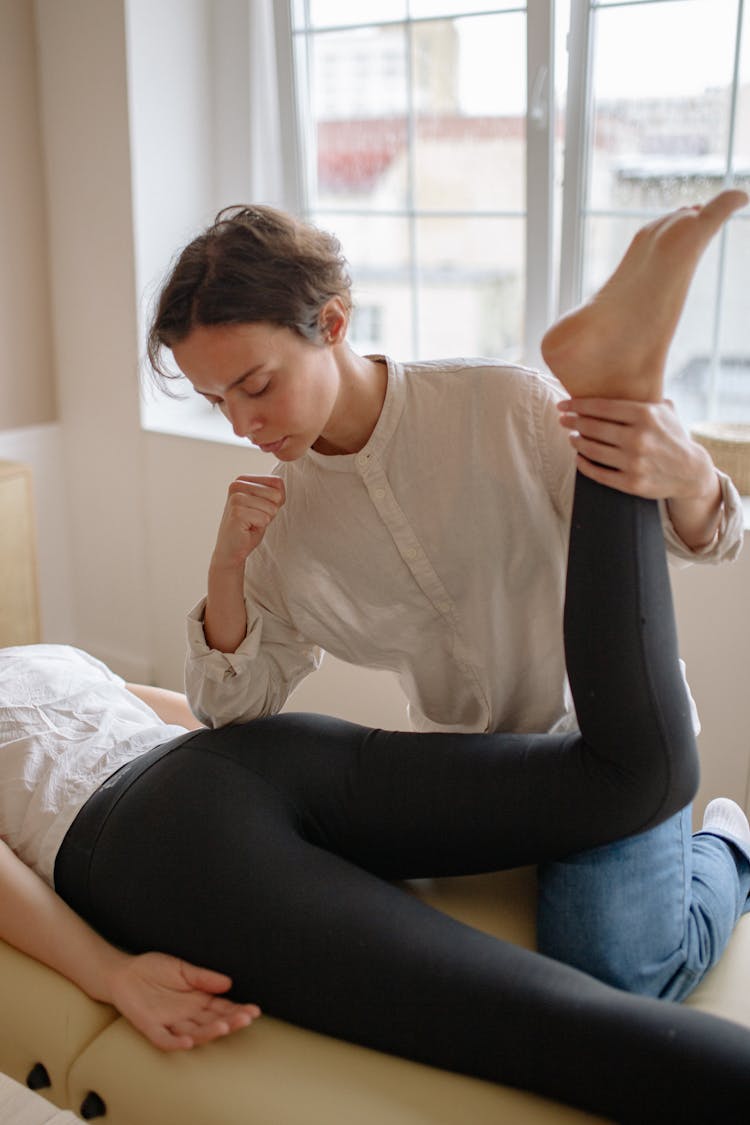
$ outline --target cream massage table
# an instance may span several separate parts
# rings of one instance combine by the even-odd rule
[[[154,1048],[110,1007],[91,1001],[69,981],[0,942],[0,1069],[58,1106],[105,1125],[491,1125],[564,1125],[602,1120],[530,1094],[422,1066],[290,1026],[268,1016],[230,1038],[181,1054],[165,1054]],[[440,909],[503,938],[533,948],[534,934],[535,882],[533,869],[521,869],[501,874],[413,883],[415,893]],[[724,956],[687,1003],[750,1026],[750,916],[743,917]],[[721,1095],[717,1090],[717,1122],[720,1118]]]

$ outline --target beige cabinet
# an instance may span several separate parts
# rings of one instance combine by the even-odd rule
[[[0,460],[0,646],[35,643],[40,641],[40,627],[36,564],[36,552],[31,472],[28,465]]]

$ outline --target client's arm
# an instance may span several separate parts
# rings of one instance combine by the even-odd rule
[[[85,923],[43,881],[18,858],[4,842],[0,841],[0,938],[67,977],[94,999],[113,1004],[131,1023],[155,1045],[164,1050],[186,1049],[247,1026],[261,1013],[255,1005],[238,1005],[215,994],[228,990],[232,982],[225,975],[196,967],[166,954],[151,953],[133,957],[109,944]]]
[[[127,683],[126,688],[149,706],[165,723],[179,725],[191,730],[197,729],[202,725],[193,715],[183,694],[175,691],[146,685]]]

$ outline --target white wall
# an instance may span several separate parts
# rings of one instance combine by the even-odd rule
[[[124,20],[121,2],[37,0],[36,8],[51,270],[53,333],[65,473],[68,481],[68,511],[76,642],[118,665],[128,675],[147,677],[151,674],[147,548],[143,515],[144,490],[149,486],[143,472],[143,437],[139,425],[137,382],[137,330],[132,221]]]
[[[696,808],[701,810],[707,801],[718,795],[732,796],[750,812],[750,731],[744,708],[750,689],[750,543],[746,532],[745,549],[736,562],[721,567],[695,566],[671,572],[682,656],[686,662],[689,682],[699,710],[703,728],[699,741],[701,753],[702,781]]]
[[[58,423],[40,426],[17,428],[0,433],[0,459],[23,462],[31,467],[33,478],[33,498],[35,511],[41,624],[43,640],[55,643],[71,643],[76,636],[74,599],[70,559],[70,544],[67,490],[63,473],[64,457],[62,430]]]
[[[0,0],[0,150],[3,170],[0,175],[0,329],[0,430],[33,426],[53,421],[56,415],[54,369],[49,307],[47,234],[44,198],[33,7],[24,0]]]

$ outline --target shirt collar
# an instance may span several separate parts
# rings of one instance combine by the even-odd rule
[[[372,459],[381,459],[396,429],[404,408],[406,388],[405,383],[405,373],[402,365],[383,355],[369,355],[369,359],[385,362],[387,373],[387,382],[385,398],[381,412],[371,435],[364,447],[356,453],[333,455],[321,454],[312,449],[308,450],[305,456],[321,469],[348,472],[358,472],[362,466]]]

